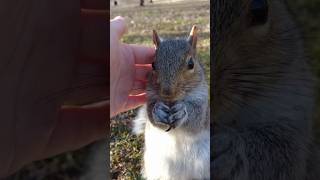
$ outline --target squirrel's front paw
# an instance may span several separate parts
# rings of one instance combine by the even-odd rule
[[[176,103],[170,110],[170,117],[169,115],[168,119],[171,125],[171,128],[175,128],[180,126],[181,124],[187,120],[188,116],[186,105],[183,103]]]
[[[152,116],[154,121],[154,125],[155,125],[160,128],[166,130],[170,129],[170,123],[168,119],[168,118],[170,114],[170,108],[168,106],[161,102],[157,102],[154,106],[154,107],[152,111]]]

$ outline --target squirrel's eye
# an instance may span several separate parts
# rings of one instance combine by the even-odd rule
[[[190,70],[194,68],[194,63],[192,58],[190,58],[188,62],[188,69],[190,69]]]
[[[268,4],[267,0],[252,0],[250,6],[251,20],[250,24],[253,26],[262,25],[266,23],[268,19]]]
[[[155,66],[154,61],[152,64],[152,69],[155,70],[156,69]]]

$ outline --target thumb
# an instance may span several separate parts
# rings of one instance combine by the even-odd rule
[[[123,17],[119,16],[116,17],[110,21],[110,31],[111,37],[114,36],[116,36],[119,40],[127,30],[127,25],[126,27],[125,19]]]

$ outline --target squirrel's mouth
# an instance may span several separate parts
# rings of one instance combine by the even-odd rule
[[[175,103],[181,99],[183,99],[179,96],[180,97],[174,96],[176,97],[161,97],[161,101],[166,104],[166,105],[170,107],[174,105]]]
[[[166,102],[169,107],[172,103],[173,104],[178,101],[184,98],[184,93],[182,92],[178,92],[180,93],[176,93],[169,95],[161,95],[160,93],[160,97],[161,101]]]
[[[164,100],[163,103],[169,107],[170,107],[170,108],[176,104],[176,101],[168,101]]]

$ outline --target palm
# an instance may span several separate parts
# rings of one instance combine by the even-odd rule
[[[124,45],[121,49],[122,51],[122,57],[118,60],[122,61],[120,63],[122,64],[120,70],[120,77],[119,81],[122,82],[117,84],[120,85],[116,88],[119,90],[119,96],[114,96],[119,99],[115,100],[120,103],[123,109],[124,108],[126,107],[129,100],[129,95],[134,88],[135,76],[135,62],[134,57],[132,51],[129,46]]]
[[[136,107],[140,105],[145,102],[145,97],[144,93],[146,77],[147,74],[150,70],[150,63],[153,61],[154,49],[141,46],[124,44],[119,42],[119,40],[123,34],[125,30],[124,22],[118,19],[116,22],[111,22],[111,44],[114,44],[110,48],[110,61],[111,67],[110,72],[111,82],[111,90],[110,94],[111,102],[111,116],[116,114]],[[113,29],[116,31],[112,31]]]

